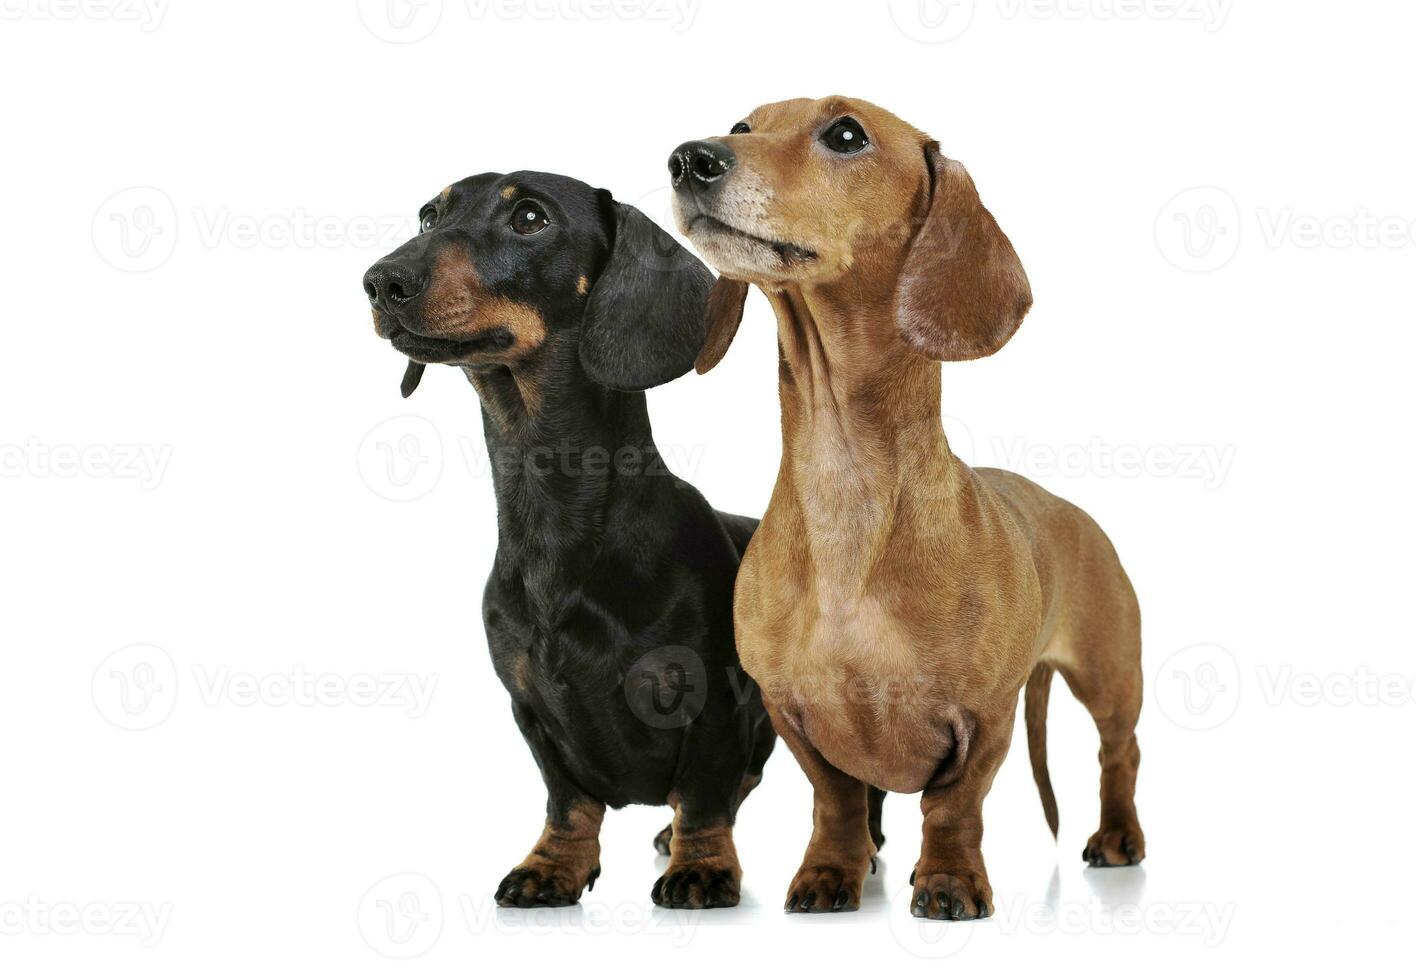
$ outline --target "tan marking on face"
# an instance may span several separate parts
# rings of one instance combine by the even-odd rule
[[[516,185],[508,185],[500,191],[500,197],[504,200],[509,200],[518,193],[518,189]]]
[[[475,355],[478,361],[508,362],[517,360],[540,346],[545,340],[547,328],[539,312],[533,307],[491,294],[482,285],[474,267],[465,251],[459,248],[446,248],[435,260],[427,295],[424,300],[418,332],[428,336],[451,340],[470,340],[493,328],[504,327],[512,332],[516,342],[509,348],[492,353]]]
[[[438,199],[440,202],[445,204],[448,200],[452,189],[451,185],[447,185],[439,194]]]
[[[682,203],[675,197],[680,227],[721,271],[769,287],[788,282],[831,281],[866,263],[871,275],[882,262],[901,257],[929,196],[929,175],[924,149],[929,137],[884,109],[862,100],[834,96],[818,100],[800,99],[760,106],[747,119],[751,132],[715,138],[731,148],[738,162],[715,195],[702,203],[703,212],[757,239],[799,245],[818,254],[815,261],[784,262],[772,246],[700,224],[691,230],[685,227]],[[856,119],[866,131],[870,145],[854,155],[835,154],[818,141],[824,128],[845,115]]]
[[[381,338],[387,337],[383,327],[381,312],[376,308],[372,308],[372,318],[376,335]]]
[[[577,281],[577,287],[576,287],[578,295],[584,296],[588,294],[590,285],[588,278],[584,275],[581,275]]]

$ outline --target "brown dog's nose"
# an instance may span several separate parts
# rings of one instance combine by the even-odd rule
[[[415,270],[401,263],[385,259],[377,263],[368,270],[363,281],[365,291],[372,305],[383,312],[392,313],[396,307],[405,304],[420,294],[425,285],[423,277]]]
[[[677,189],[688,183],[705,188],[727,174],[737,162],[732,150],[723,143],[712,141],[693,141],[682,144],[674,151],[668,162],[673,187]]]

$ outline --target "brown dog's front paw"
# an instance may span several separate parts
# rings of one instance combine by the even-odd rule
[[[736,907],[740,899],[740,873],[737,869],[706,862],[670,866],[654,885],[651,896],[655,905],[679,909],[700,909]]]
[[[1119,867],[1139,864],[1145,858],[1145,842],[1143,833],[1138,825],[1112,829],[1103,828],[1091,836],[1083,853],[1083,859],[1092,867]]]
[[[912,875],[911,879],[914,889],[910,913],[916,917],[959,921],[987,918],[993,911],[991,887],[985,874],[973,871],[960,871],[956,873],[944,872]]]
[[[598,866],[583,875],[574,870],[546,863],[522,865],[511,872],[503,879],[494,896],[498,906],[519,908],[571,906],[577,903],[583,890],[593,886],[601,871]]]
[[[797,873],[791,885],[784,909],[788,913],[799,913],[854,911],[860,908],[861,894],[864,878],[864,870],[851,871],[833,866],[814,865],[802,867]]]

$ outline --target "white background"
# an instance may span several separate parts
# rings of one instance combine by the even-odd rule
[[[647,975],[1045,968],[1102,975],[1361,970],[1392,959],[1411,924],[1412,573],[1413,149],[1408,4],[1191,0],[701,3],[601,8],[599,0],[545,0],[532,11],[473,0],[307,4],[178,0],[115,11],[65,0],[2,0],[0,74],[6,94],[0,247],[6,347],[0,362],[3,680],[0,684],[0,972],[15,977]],[[602,879],[580,910],[495,914],[489,895],[538,835],[545,796],[487,657],[477,606],[496,540],[475,395],[458,371],[433,368],[410,403],[397,396],[403,360],[374,336],[359,281],[364,268],[403,238],[417,206],[452,180],[485,170],[552,169],[601,185],[666,221],[665,157],[681,140],[722,133],[760,102],[838,92],[870,98],[934,134],[970,171],[1029,269],[1037,306],[998,357],[945,368],[944,409],[955,449],[969,462],[1015,467],[1090,510],[1115,541],[1143,602],[1148,680],[1139,800],[1150,856],[1141,870],[1085,871],[1078,856],[1098,817],[1095,731],[1060,682],[1054,692],[1049,746],[1062,815],[1060,844],[1048,837],[1019,737],[988,801],[985,848],[999,913],[985,924],[922,927],[907,916],[907,876],[919,847],[917,800],[890,798],[884,866],[857,915],[784,917],[780,904],[809,832],[809,787],[782,747],[738,822],[746,892],[736,912],[657,913],[647,897],[660,868],[649,842],[669,813],[640,808],[606,818]],[[779,458],[773,322],[756,295],[735,349],[714,375],[678,382],[650,397],[660,445],[719,508],[760,514]],[[364,682],[430,685],[431,701],[369,705],[359,691]],[[289,687],[316,676],[324,695],[314,704]]]

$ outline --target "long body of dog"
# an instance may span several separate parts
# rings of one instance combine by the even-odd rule
[[[1145,847],[1133,800],[1139,754],[1134,734],[1142,697],[1139,608],[1108,538],[1084,512],[1010,472],[969,468],[951,453],[941,426],[939,361],[987,356],[1011,338],[1032,303],[1027,278],[1012,246],[981,203],[967,172],[920,132],[869,102],[838,97],[761,106],[723,138],[685,143],[669,159],[679,226],[719,270],[700,371],[721,359],[740,320],[748,282],[764,290],[778,318],[784,456],[769,508],[743,562],[736,590],[736,624],[743,665],[760,686],[773,722],[814,785],[814,833],[787,899],[788,911],[855,909],[875,847],[870,833],[872,788],[923,795],[924,841],[912,878],[914,915],[956,919],[989,916],[993,897],[982,855],[982,803],[1010,743],[1020,687],[1027,686],[1025,715],[1035,776],[1054,835],[1058,819],[1045,761],[1045,710],[1052,673],[1057,670],[1094,717],[1101,736],[1101,824],[1083,853],[1094,866],[1140,862]]]
[[[544,831],[528,857],[505,878],[495,896],[502,905],[563,905],[575,902],[600,871],[599,831],[605,808],[637,803],[674,805],[674,822],[654,842],[671,859],[651,894],[657,904],[690,908],[736,905],[741,881],[731,830],[740,801],[757,782],[775,738],[760,699],[738,665],[730,617],[735,574],[757,521],[715,512],[695,489],[669,474],[654,443],[642,389],[686,373],[701,346],[710,272],[637,211],[569,177],[525,172],[474,176],[451,186],[421,210],[422,233],[368,270],[365,280],[378,334],[411,359],[403,393],[410,394],[427,362],[460,365],[480,396],[497,502],[499,544],[482,605],[494,669],[511,694],[514,717],[542,773],[549,797]]]

